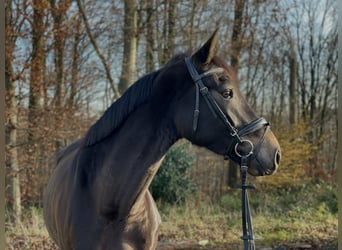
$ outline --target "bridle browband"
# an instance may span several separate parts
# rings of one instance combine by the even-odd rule
[[[242,191],[242,224],[243,234],[242,239],[244,242],[244,250],[255,250],[254,240],[251,217],[248,198],[247,189],[254,188],[253,186],[246,185],[246,179],[248,167],[248,162],[252,157],[256,157],[269,129],[270,125],[263,117],[259,118],[251,122],[239,129],[233,126],[226,115],[207,88],[203,81],[204,78],[222,70],[218,69],[210,70],[199,75],[192,61],[191,57],[185,57],[185,63],[190,74],[195,84],[196,89],[195,102],[195,107],[193,117],[193,121],[192,134],[195,135],[198,125],[199,116],[200,112],[199,107],[199,92],[206,102],[211,112],[216,119],[218,116],[228,130],[232,139],[227,149],[225,158],[239,158],[241,163],[240,165],[241,185],[239,187]],[[256,147],[249,139],[241,139],[245,136],[261,129],[264,128],[264,132]],[[238,148],[242,145],[246,143],[250,151],[244,152]]]

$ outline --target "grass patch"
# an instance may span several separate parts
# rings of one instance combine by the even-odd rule
[[[6,249],[17,250],[17,249],[24,250],[48,249],[52,250],[54,249],[58,249],[49,237],[48,233],[45,226],[41,209],[39,209],[32,207],[25,210],[22,216],[21,221],[14,224],[10,219],[10,211],[6,211],[5,235],[6,245]]]
[[[337,249],[338,221],[336,187],[325,183],[313,184],[287,188],[267,189],[267,187],[259,187],[249,192],[252,214],[253,224],[257,247],[269,247],[285,249],[301,249],[289,244],[306,243],[311,245],[313,249]],[[162,219],[159,241],[164,242],[187,241],[206,242],[204,249],[239,249],[243,245],[240,237],[242,233],[241,224],[240,192],[234,189],[222,197],[220,201],[214,204],[206,200],[188,200],[181,206],[157,203]],[[5,224],[7,249],[47,249],[52,250],[57,248],[48,236],[44,223],[41,209],[30,208],[25,210],[21,223],[14,225],[10,220],[10,211],[6,213],[7,220]]]
[[[316,184],[287,188],[280,188],[263,192],[261,187],[249,193],[252,212],[254,233],[257,238],[255,245],[273,247],[282,246],[291,243],[302,242],[311,244],[314,247],[319,247],[325,244],[333,245],[331,249],[337,249],[338,219],[336,189],[332,186],[325,183],[316,183]],[[232,246],[241,246],[242,242],[240,238],[242,233],[241,218],[241,204],[239,191],[231,191],[224,196],[218,204],[212,204],[207,201],[198,202],[194,201],[187,201],[183,207],[159,204],[163,221],[161,227],[161,236],[163,241],[171,241],[194,240],[198,242],[205,240],[211,244],[217,246],[229,245]]]

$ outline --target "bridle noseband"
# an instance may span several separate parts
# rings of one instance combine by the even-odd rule
[[[208,90],[203,81],[204,78],[214,73],[219,71],[219,69],[214,70],[210,70],[201,74],[198,73],[192,62],[191,57],[185,58],[185,63],[190,74],[195,84],[196,89],[195,106],[193,117],[193,121],[192,134],[195,135],[198,126],[199,114],[200,113],[199,106],[199,93],[201,93],[211,112],[216,119],[218,116],[228,130],[232,139],[228,147],[225,158],[234,158],[234,156],[239,158],[241,163],[240,169],[241,183],[242,197],[242,226],[243,234],[242,239],[244,242],[244,250],[255,250],[253,231],[250,211],[248,198],[247,189],[255,187],[246,185],[246,181],[248,166],[248,162],[252,157],[256,157],[269,129],[269,123],[263,118],[256,119],[239,129],[233,126],[224,112]],[[249,139],[241,139],[245,136],[261,129],[264,128],[264,132],[256,147]],[[246,143],[249,150],[245,153],[238,147]]]

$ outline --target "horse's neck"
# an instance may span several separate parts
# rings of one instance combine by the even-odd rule
[[[148,187],[158,169],[163,157],[172,144],[178,139],[171,122],[166,121],[167,118],[162,119],[156,118],[156,114],[154,114],[145,106],[145,110],[142,108],[133,113],[125,122],[118,132],[109,139],[102,147],[102,151],[107,150],[102,168],[100,171],[96,181],[96,186],[98,193],[99,201],[104,202],[101,206],[109,210],[116,207],[120,210],[125,210],[131,207],[140,196]]]
[[[141,165],[151,165],[160,159],[178,138],[178,137],[171,121],[167,117],[161,118],[156,118],[163,115],[153,113],[146,105],[139,110],[131,115],[125,122],[114,138],[112,145],[115,152],[122,152],[123,154],[118,155],[120,158],[120,162],[126,165],[132,164],[132,160],[136,160]]]

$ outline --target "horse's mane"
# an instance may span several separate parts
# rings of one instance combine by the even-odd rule
[[[90,146],[95,144],[112,134],[116,128],[118,128],[127,117],[130,114],[140,105],[144,103],[148,100],[151,95],[153,84],[154,81],[162,69],[160,69],[144,76],[138,80],[132,85],[128,89],[121,97],[112,104],[92,127],[88,131],[85,137],[85,146]],[[188,54],[184,53],[180,53],[169,60],[163,68],[164,69],[178,61],[184,58]]]
[[[148,100],[151,95],[152,86],[155,79],[160,71],[155,71],[141,78],[128,88],[128,90],[117,100],[112,104],[92,127],[88,131],[85,137],[85,145],[89,146],[93,145],[102,140],[111,134],[117,128],[118,128],[128,115],[132,112],[140,105],[144,103]]]

